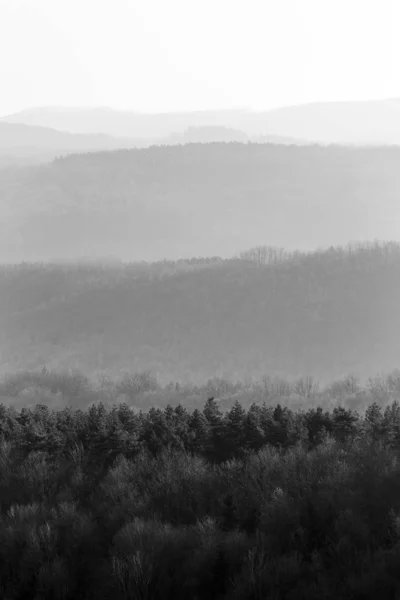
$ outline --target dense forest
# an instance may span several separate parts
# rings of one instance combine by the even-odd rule
[[[0,170],[0,254],[3,262],[74,259],[84,256],[95,258],[117,256],[128,261],[186,258],[202,254],[230,256],[241,249],[263,244],[303,250],[367,239],[397,239],[399,219],[398,191],[400,187],[400,149],[396,147],[362,148],[307,146],[303,147],[268,144],[214,143],[210,144],[190,144],[67,156],[44,166]]]
[[[148,406],[146,411],[135,410],[125,402],[107,406],[104,402],[92,403],[84,409],[68,406],[58,411],[42,402],[30,407],[0,406],[0,476],[1,480],[0,555],[0,595],[4,600],[175,599],[297,600],[398,598],[400,594],[400,475],[399,466],[400,430],[400,373],[396,371],[386,378],[372,378],[365,390],[351,377],[325,391],[337,400],[330,410],[308,403],[317,393],[306,380],[291,393],[302,394],[303,408],[294,410],[278,402],[271,405],[271,394],[244,407],[237,399],[225,410],[218,398],[203,395],[202,406],[190,410],[181,400],[180,387],[168,390],[175,403],[159,408]],[[9,376],[0,385],[11,394],[30,380],[30,385],[58,388],[71,398],[84,391],[87,381],[83,375],[43,371]],[[349,406],[357,394],[371,401],[358,411]],[[141,377],[125,379],[125,392],[136,389]],[[284,382],[275,382],[275,394],[285,395]],[[142,374],[141,384],[156,385]]]
[[[151,370],[162,384],[174,381],[199,383],[216,376],[231,380],[243,380],[247,377],[279,376],[294,379],[308,374],[325,384],[350,373],[366,379],[372,374],[397,368],[400,354],[400,245],[393,243],[376,243],[333,248],[318,252],[296,253],[268,247],[253,248],[235,259],[224,260],[217,258],[147,263],[69,264],[24,264],[0,267],[0,376],[21,369],[36,369],[46,366],[52,369],[77,368],[92,376],[102,373],[115,378],[123,372]]]

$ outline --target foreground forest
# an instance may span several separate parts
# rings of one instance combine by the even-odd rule
[[[84,256],[94,258],[114,256],[130,261],[186,258],[201,255],[229,256],[242,249],[262,244],[305,250],[362,239],[396,239],[399,229],[400,147],[361,148],[229,143],[198,144],[75,155],[56,160],[50,165],[0,170],[0,262],[71,260]]]
[[[372,374],[397,368],[400,354],[400,244],[391,243],[349,246],[308,253],[292,253],[270,247],[260,247],[246,252],[238,259],[224,260],[217,258],[153,263],[57,265],[25,264],[0,267],[0,376],[21,369],[49,368],[58,370],[76,368],[95,378],[100,373],[117,379],[124,372],[152,371],[162,385],[172,381],[200,383],[215,376],[236,381],[250,377],[279,376],[292,380],[309,374],[324,384],[348,374],[366,378]]]
[[[399,468],[400,426],[400,373],[396,372],[374,388],[377,394],[386,386],[387,400],[371,403],[359,412],[345,406],[358,384],[351,378],[340,384],[344,400],[329,411],[315,407],[294,411],[279,404],[253,403],[245,409],[238,400],[225,412],[216,398],[203,398],[203,407],[189,411],[183,403],[137,412],[124,403],[108,408],[101,402],[82,410],[69,407],[56,411],[43,404],[21,409],[0,405],[0,483],[1,487],[0,550],[0,596],[5,600],[34,599],[80,600],[183,599],[291,600],[394,599],[400,596],[400,472]],[[57,382],[56,374],[45,371],[35,376],[38,380]],[[11,389],[21,376],[7,379]]]

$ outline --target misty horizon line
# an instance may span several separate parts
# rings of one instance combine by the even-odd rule
[[[255,113],[272,112],[282,109],[318,105],[374,103],[400,101],[400,94],[396,97],[384,97],[368,99],[315,100],[290,104],[284,104],[271,107],[259,108],[247,106],[192,108],[159,109],[155,110],[111,106],[107,104],[101,105],[51,105],[31,106],[9,112],[0,112],[0,118],[4,118],[23,113],[40,110],[81,111],[87,110],[94,111],[105,111],[121,113],[133,113],[142,116],[178,114],[208,113],[211,112],[250,112]]]

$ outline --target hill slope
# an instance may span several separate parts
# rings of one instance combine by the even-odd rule
[[[209,111],[162,114],[143,114],[132,111],[121,111],[108,108],[65,108],[45,107],[24,110],[0,119],[2,121],[48,127],[73,133],[105,133],[109,135],[160,138],[177,132],[181,132],[190,127],[203,127],[216,126],[235,127],[233,122],[242,116],[243,111]]]
[[[350,251],[333,250],[302,256],[277,258],[276,264],[262,265],[251,260],[203,261],[173,264],[112,266],[60,267],[23,266],[0,269],[0,312],[1,372],[11,372],[18,368],[48,366],[53,368],[76,367],[89,373],[106,368],[115,374],[121,369],[133,371],[150,368],[159,375],[160,380],[181,379],[203,382],[208,377],[216,375],[238,378],[276,374],[288,377],[310,374],[324,381],[352,372],[362,377],[399,367],[400,345],[400,245],[384,245]]]
[[[0,165],[10,163],[16,165],[22,160],[33,162],[49,162],[57,156],[69,153],[74,153],[105,150],[113,150],[121,148],[128,148],[143,147],[144,145],[140,139],[124,138],[119,138],[101,134],[72,134],[41,126],[34,126],[21,123],[8,122],[0,120]]]
[[[0,122],[0,151],[13,148],[27,149],[46,150],[57,148],[76,152],[80,151],[112,149],[120,149],[122,142],[133,147],[133,141],[126,138],[117,138],[101,134],[72,134],[45,127],[33,126],[17,123]]]
[[[41,164],[51,162],[54,158],[74,153],[115,150],[120,149],[147,148],[153,145],[173,145],[193,143],[234,142],[240,142],[245,143],[253,140],[258,143],[304,144],[301,140],[277,136],[248,136],[243,132],[225,127],[192,127],[182,132],[158,138],[140,138],[118,137],[102,134],[73,134],[42,126],[36,126],[4,121],[0,120],[0,168],[6,166],[20,166],[32,164]]]
[[[252,133],[258,133],[263,122],[268,123],[268,132],[273,134],[286,135],[327,143],[382,145],[400,144],[400,98],[392,100],[312,103],[304,105],[284,107],[263,114],[257,113],[248,116],[245,132]]]
[[[307,249],[365,239],[396,239],[400,228],[400,206],[398,200],[400,185],[400,148],[360,149],[285,146],[234,143],[230,144],[197,144],[71,156],[42,167],[0,171],[0,261],[73,259],[82,256],[99,257],[111,255],[128,260],[153,260],[204,255],[231,255],[244,248],[265,243],[290,248]]]

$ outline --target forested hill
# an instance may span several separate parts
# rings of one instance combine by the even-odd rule
[[[289,248],[311,249],[332,244],[344,244],[351,240],[378,239],[396,239],[399,230],[400,148],[303,147],[266,144],[215,144],[155,147],[145,149],[74,155],[56,161],[49,165],[26,169],[0,170],[0,261],[73,259],[81,256],[100,257],[110,255],[129,260],[154,260],[202,255],[231,255],[244,248],[266,243]]]
[[[287,255],[267,249],[250,252],[240,259],[224,261],[218,259],[149,265],[69,266],[23,265],[0,269],[0,313],[1,373],[10,373],[19,368],[36,368],[45,365],[52,368],[76,367],[88,373],[103,370],[116,374],[122,369],[133,371],[152,369],[160,381],[187,380],[202,382],[215,375],[236,379],[274,375],[293,377],[312,375],[321,381],[332,380],[348,373],[366,377],[381,371],[389,371],[399,366],[400,348],[400,244],[381,244],[349,249],[334,249],[306,255]]]

